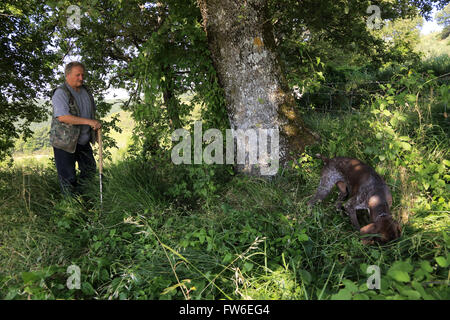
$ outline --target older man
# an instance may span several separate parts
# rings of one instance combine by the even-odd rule
[[[90,143],[96,142],[96,131],[101,127],[101,123],[95,119],[95,112],[96,106],[92,95],[90,91],[83,83],[85,72],[85,68],[83,64],[79,62],[70,62],[65,69],[65,82],[53,91],[52,101],[53,105],[53,117],[51,125],[50,140],[54,150],[54,156],[60,184],[63,194],[68,194],[81,193],[80,186],[77,180],[75,165],[77,162],[80,172],[80,182],[84,182],[94,174],[96,169],[96,165],[92,150]]]

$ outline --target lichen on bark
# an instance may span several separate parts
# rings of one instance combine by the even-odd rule
[[[287,84],[283,73],[281,64],[277,56],[271,22],[267,14],[267,0],[198,0],[203,19],[203,24],[207,37],[214,64],[217,71],[220,83],[224,90],[230,124],[231,129],[279,129],[279,147],[280,163],[284,163],[289,159],[291,154],[297,155],[304,150],[305,145],[312,143],[315,139],[314,135],[307,129],[297,111],[293,95]],[[257,171],[249,165],[238,169],[252,174]]]

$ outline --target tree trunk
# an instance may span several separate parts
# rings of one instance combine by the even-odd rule
[[[267,0],[198,0],[203,20],[203,24],[207,37],[214,64],[221,84],[224,89],[231,129],[241,130],[275,129],[279,134],[279,160],[282,165],[293,156],[297,155],[303,151],[305,146],[314,142],[316,138],[304,125],[296,109],[295,101],[284,76],[276,53],[274,37],[271,22],[267,14]],[[247,162],[243,165],[238,167],[238,171],[259,175],[258,165],[253,165]]]

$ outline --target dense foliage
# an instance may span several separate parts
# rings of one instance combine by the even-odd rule
[[[66,9],[72,1],[47,1],[45,5],[36,2],[35,11],[28,11],[19,2],[9,0],[0,4],[0,26],[10,34],[1,34],[1,59],[0,160],[22,131],[27,137],[30,122],[48,119],[45,104],[32,108],[29,100],[45,93],[62,78],[53,75],[65,54],[81,56],[89,72],[88,84],[94,89],[107,136],[105,148],[112,146],[122,130],[133,133],[134,139],[120,161],[110,162],[104,167],[103,206],[99,203],[98,177],[89,187],[86,195],[69,199],[61,197],[54,164],[0,165],[0,299],[408,299],[449,299],[449,217],[450,189],[449,57],[445,56],[425,60],[413,50],[419,36],[414,30],[418,20],[402,20],[429,14],[432,4],[444,5],[447,1],[379,1],[384,17],[394,23],[379,30],[366,30],[367,1],[321,1],[319,9],[316,1],[268,1],[280,57],[289,85],[296,89],[297,104],[307,126],[320,135],[320,142],[311,146],[271,180],[236,175],[230,165],[174,165],[170,159],[170,132],[179,127],[189,128],[194,120],[202,119],[205,128],[226,129],[228,122],[225,105],[195,1],[75,1],[82,11],[81,29],[68,29]],[[331,205],[337,194],[310,210],[306,205],[317,186],[322,163],[311,156],[318,152],[328,156],[354,156],[371,165],[385,178],[393,193],[393,215],[403,226],[402,238],[383,246],[364,246],[347,218]],[[123,128],[118,114],[105,120],[112,105],[100,97],[111,87],[126,88],[131,97],[121,105],[134,118]],[[47,127],[41,127],[28,142],[15,141],[16,151],[31,152],[45,148]],[[372,290],[367,285],[369,266],[379,266],[382,287]],[[80,269],[80,288],[67,287],[72,265]]]
[[[25,139],[30,136],[29,126],[31,122],[46,120],[49,104],[38,106],[32,100],[36,98],[48,98],[47,94],[62,79],[60,66],[66,56],[81,57],[88,70],[88,82],[98,99],[99,118],[104,116],[111,107],[101,98],[107,89],[114,87],[127,88],[131,97],[123,106],[133,112],[138,123],[136,134],[144,156],[164,147],[164,137],[170,128],[188,125],[183,117],[191,112],[195,103],[201,103],[203,120],[215,128],[225,128],[228,122],[222,94],[210,57],[205,35],[201,27],[201,16],[195,1],[168,0],[153,2],[105,0],[72,2],[63,0],[27,3],[9,0],[3,2],[0,8],[0,22],[2,26],[2,76],[0,82],[2,107],[0,112],[1,132],[0,157],[4,158],[22,131]],[[321,1],[319,8],[316,1],[297,1],[286,0],[267,2],[281,58],[290,84],[300,86],[315,80],[321,72],[315,67],[317,59],[323,62],[364,66],[371,69],[380,67],[382,63],[403,62],[411,57],[401,38],[389,45],[366,29],[368,1]],[[377,2],[382,11],[382,18],[388,21],[420,15],[429,17],[433,4],[441,10],[448,0],[398,0]],[[75,4],[80,10],[79,28],[68,28],[73,12],[66,9]],[[187,104],[182,99],[183,93],[195,94],[193,103]],[[110,127],[115,128],[116,121],[105,125],[106,137]],[[113,145],[113,141],[106,138],[106,145]]]
[[[226,166],[175,166],[167,159],[156,156],[145,162],[139,157],[110,165],[105,172],[104,205],[101,210],[98,200],[98,186],[95,182],[88,197],[71,200],[60,199],[54,168],[26,167],[2,171],[0,188],[3,202],[1,219],[2,237],[0,288],[2,297],[10,299],[98,298],[107,299],[442,299],[448,299],[448,268],[450,261],[448,232],[449,220],[449,129],[444,113],[448,104],[448,84],[438,84],[440,79],[428,73],[419,73],[412,69],[402,69],[356,112],[328,113],[310,111],[304,116],[308,125],[322,134],[322,144],[313,146],[279,176],[271,181],[234,175]],[[383,246],[364,247],[346,217],[335,211],[330,199],[311,211],[307,209],[306,203],[315,190],[322,164],[311,156],[316,153],[356,156],[373,166],[385,177],[393,192],[394,200],[393,215],[404,225],[401,239]],[[81,289],[67,289],[66,282],[71,273],[67,269],[72,264],[81,269]],[[366,286],[371,264],[380,267],[381,288],[373,291]]]
[[[53,44],[52,33],[55,27],[50,15],[42,1],[31,1],[25,5],[16,3],[16,1],[3,1],[0,5],[0,126],[0,160],[4,159],[14,145],[14,141],[22,132],[26,138],[32,134],[29,127],[32,122],[45,120],[48,116],[45,105],[37,105],[38,94],[43,95],[48,91],[48,86],[54,76],[53,71],[58,63],[58,55],[50,48]]]

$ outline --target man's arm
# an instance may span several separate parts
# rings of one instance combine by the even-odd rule
[[[83,118],[72,115],[65,115],[57,117],[59,121],[65,123],[75,125],[88,125],[92,127],[92,129],[97,130],[102,127],[100,121],[93,119]]]
[[[52,98],[54,116],[61,122],[74,125],[88,125],[94,129],[94,130],[98,130],[101,126],[100,122],[96,120],[88,118],[84,118],[72,115],[69,112],[69,98],[65,92],[61,89],[57,89],[54,94]]]

